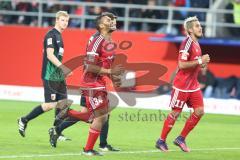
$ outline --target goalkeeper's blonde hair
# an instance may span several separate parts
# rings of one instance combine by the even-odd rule
[[[67,17],[69,17],[69,14],[65,11],[58,11],[56,14],[56,19],[58,19],[62,16]]]
[[[186,34],[188,34],[189,36],[188,29],[189,29],[193,27],[193,26],[192,22],[199,21],[197,17],[195,16],[191,17],[189,17],[184,20],[184,27]]]

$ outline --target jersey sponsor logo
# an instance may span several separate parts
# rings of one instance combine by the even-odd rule
[[[107,43],[104,47],[104,49],[108,52],[115,50],[117,47],[117,45],[115,43],[111,42]]]
[[[48,38],[47,41],[47,45],[52,45],[52,38]]]
[[[59,55],[63,56],[64,50],[61,46],[59,49]]]
[[[57,40],[57,43],[60,43],[60,40]]]

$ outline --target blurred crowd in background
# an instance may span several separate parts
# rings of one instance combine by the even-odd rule
[[[106,3],[105,7],[87,7],[85,11],[82,6],[78,6],[64,5],[55,4],[56,1],[62,1],[60,0],[50,0],[45,4],[43,6],[43,13],[55,13],[59,10],[64,10],[68,11],[68,13],[81,16],[82,14],[89,15],[97,15],[104,11],[110,11],[114,13],[119,17],[125,17],[125,8],[114,8],[110,5],[113,3],[130,4],[143,5],[148,6],[147,9],[130,9],[129,13],[129,17],[138,18],[161,19],[166,20],[168,17],[168,10],[157,10],[151,9],[151,6],[170,6],[192,8],[209,8],[210,6],[215,0],[64,0],[66,1],[89,2],[102,2]],[[12,2],[8,2],[4,1],[0,2],[0,10],[34,12],[38,12],[38,5],[37,1],[32,1],[31,3],[21,2],[17,0],[13,0]],[[9,24],[17,24],[35,26],[38,24],[37,17],[26,16],[22,15],[0,15],[0,25]],[[140,22],[131,22],[129,25],[129,31],[147,31],[159,33],[167,33],[167,25],[165,24],[152,23]],[[225,22],[233,23],[240,25],[240,0],[229,0],[229,4],[227,4],[226,9],[230,9],[234,10],[234,14],[225,14]],[[204,22],[206,19],[206,13],[202,12],[189,12],[185,11],[174,11],[173,16],[173,20],[183,20],[187,17],[196,15],[199,19],[199,20]],[[172,35],[182,35],[183,31],[182,25],[173,25],[171,32]],[[72,27],[80,27],[81,23],[81,19],[77,19],[71,18],[69,26]],[[43,26],[50,26],[54,24],[54,18],[48,18],[44,17],[43,20]],[[87,20],[85,24],[85,28],[95,28],[94,20]],[[240,36],[239,28],[232,28],[229,30],[232,36]],[[123,28],[123,23],[121,20],[118,24],[118,28],[121,29]],[[236,11],[239,10],[239,13]]]

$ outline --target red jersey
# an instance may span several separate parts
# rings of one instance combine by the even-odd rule
[[[113,48],[114,48],[113,43],[106,40],[104,38],[102,35],[97,35],[97,36],[93,38],[91,42],[88,44],[87,48],[86,57],[84,63],[86,69],[88,66],[88,64],[91,64],[108,69],[110,69],[114,59],[114,52]],[[105,87],[105,83],[104,76],[98,73],[87,72],[85,68],[81,82],[81,86],[84,88],[99,89],[104,89]]]
[[[200,90],[200,86],[198,80],[197,81],[198,74],[200,70],[200,66],[199,65],[197,66],[192,68],[184,69],[178,69],[178,70],[174,79],[173,84],[173,88],[184,92],[193,92],[199,90]],[[198,42],[193,41],[191,37],[189,36],[186,37],[186,38],[181,44],[179,52],[178,61],[184,61],[182,62],[197,60],[202,54],[201,49]]]

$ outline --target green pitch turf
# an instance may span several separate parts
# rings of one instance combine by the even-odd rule
[[[35,160],[41,159],[62,160],[88,159],[96,160],[169,160],[235,160],[240,158],[240,116],[234,116],[206,114],[195,129],[187,139],[187,144],[193,150],[189,153],[184,153],[178,148],[171,143],[180,132],[189,113],[184,113],[175,125],[167,140],[170,150],[168,153],[163,153],[154,148],[156,139],[158,138],[163,124],[162,120],[167,112],[161,112],[158,110],[140,110],[136,108],[129,109],[121,108],[117,108],[111,113],[109,139],[109,143],[121,149],[121,152],[115,153],[108,152],[102,157],[90,157],[82,156],[81,152],[86,142],[88,130],[88,124],[80,122],[65,130],[64,134],[72,139],[72,141],[58,142],[57,148],[52,148],[49,143],[48,129],[51,127],[53,120],[53,110],[47,113],[30,122],[27,129],[25,138],[20,137],[18,133],[17,118],[29,112],[29,111],[39,103],[14,101],[6,101],[0,100],[0,107],[0,159]],[[78,108],[77,104],[74,108]],[[97,149],[98,145],[94,147]]]

